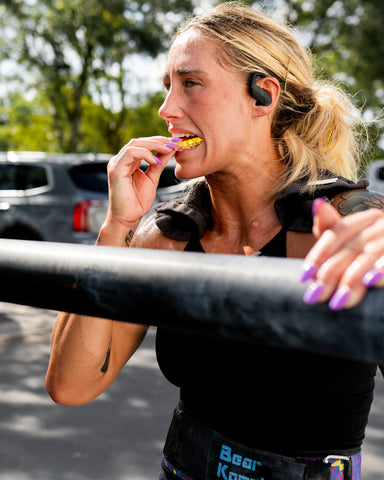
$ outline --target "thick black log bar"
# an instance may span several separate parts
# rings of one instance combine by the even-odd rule
[[[308,306],[303,303],[302,298],[305,287],[298,281],[302,262],[294,259],[247,257],[242,256],[103,247],[11,240],[1,239],[0,244],[0,301],[102,317],[211,335],[216,335],[273,346],[291,348],[367,361],[384,362],[384,291],[372,289],[358,308],[334,313],[325,305]]]

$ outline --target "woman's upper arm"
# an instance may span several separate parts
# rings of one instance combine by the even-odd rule
[[[344,216],[373,208],[384,209],[384,195],[379,192],[370,191],[365,189],[363,190],[352,190],[343,192],[335,196],[332,200],[331,204],[336,208],[340,215]]]
[[[165,250],[175,250],[180,251],[184,249],[187,242],[174,240],[164,235],[157,226],[155,220],[155,213],[147,218],[140,224],[133,237],[130,246],[132,248],[160,249]]]

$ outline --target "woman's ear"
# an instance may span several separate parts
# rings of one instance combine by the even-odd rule
[[[256,100],[255,107],[257,107],[257,112],[258,116],[264,115],[268,114],[274,110],[278,101],[280,93],[280,83],[276,78],[272,77],[264,77],[260,79],[260,76],[257,80],[257,74],[252,75],[249,90],[250,95]]]

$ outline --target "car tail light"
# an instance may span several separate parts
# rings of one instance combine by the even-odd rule
[[[97,234],[106,216],[107,210],[107,202],[100,200],[84,200],[74,206],[73,217],[73,228],[75,231],[86,232]]]

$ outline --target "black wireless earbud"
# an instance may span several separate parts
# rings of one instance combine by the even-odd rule
[[[266,76],[257,72],[256,72],[251,75],[249,85],[249,91],[250,95],[254,98],[262,105],[268,106],[272,103],[272,99],[270,95],[263,89],[260,87],[256,85],[256,79],[262,77]]]

